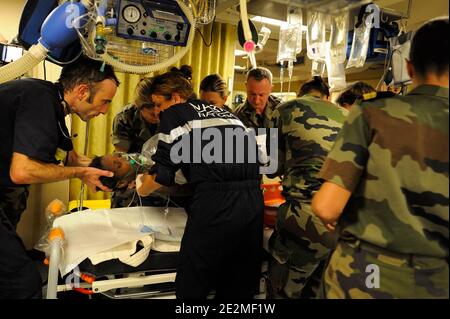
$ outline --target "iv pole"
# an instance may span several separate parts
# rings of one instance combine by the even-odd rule
[[[90,122],[89,119],[86,123],[85,140],[84,146],[84,150],[83,155],[86,156],[88,151],[89,141],[89,136]],[[82,180],[81,184],[79,200],[79,204],[78,211],[82,211],[83,207],[85,185]]]

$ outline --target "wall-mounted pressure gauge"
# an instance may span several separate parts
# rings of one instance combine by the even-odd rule
[[[129,5],[123,8],[122,15],[125,21],[126,21],[129,23],[135,23],[139,21],[141,17],[141,12],[139,8],[137,6],[133,5]]]

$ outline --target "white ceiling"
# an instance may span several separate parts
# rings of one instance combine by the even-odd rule
[[[448,15],[449,9],[449,5],[448,0],[411,0],[410,14],[409,19],[403,20],[407,30],[414,30],[422,23],[431,18],[443,15]],[[278,37],[279,27],[265,25],[272,30],[271,36],[263,51],[256,56],[258,64],[266,66],[274,72],[275,80],[275,84],[278,80],[279,68],[276,64],[276,60],[278,48]],[[229,23],[237,25],[237,23],[240,19],[238,9],[239,0],[217,0],[217,21]],[[383,71],[384,63],[376,62],[378,63],[366,63],[365,67],[361,69],[352,69],[348,70],[349,78],[370,79],[374,79],[380,77]],[[278,2],[281,0],[251,0],[248,2],[249,12],[253,11],[258,12],[258,6],[264,6],[263,11],[265,17],[280,18],[279,9],[283,8]],[[389,13],[392,12],[400,16],[406,16],[408,12],[408,8],[409,0],[375,0],[374,2],[385,12]],[[311,63],[308,58],[304,58],[305,63],[300,65],[296,65],[294,69],[294,76],[293,81],[303,81],[310,78]],[[248,60],[238,57],[235,64],[244,67],[248,67]],[[243,81],[244,77],[243,72],[236,72],[235,81]],[[303,50],[300,55],[305,56],[306,43],[304,38]],[[258,30],[263,26],[258,22],[254,22],[255,25]],[[237,43],[236,48],[240,49],[239,43]],[[357,8],[354,12],[357,14]]]

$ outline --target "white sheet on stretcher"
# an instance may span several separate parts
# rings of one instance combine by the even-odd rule
[[[128,242],[134,241],[138,240],[147,234],[153,234],[156,242],[160,241],[177,243],[181,242],[187,220],[187,216],[184,209],[180,208],[169,208],[169,212],[165,214],[165,208],[153,207],[133,207],[129,208],[125,208],[98,210],[90,210],[74,213],[60,217],[54,221],[53,227],[59,227],[64,231],[65,237],[65,242],[61,262],[59,266],[62,277],[73,270],[77,265],[90,256],[103,252]]]

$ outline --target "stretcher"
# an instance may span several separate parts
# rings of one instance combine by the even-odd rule
[[[98,294],[114,299],[137,298],[175,298],[175,280],[179,254],[179,248],[187,217],[183,208],[139,207],[130,208],[89,210],[63,216],[53,221],[53,228],[49,235],[50,245],[48,250],[49,270],[47,289],[47,299],[56,299],[61,292],[75,291],[92,296]],[[124,252],[120,247],[133,248],[124,262]]]
[[[175,280],[179,257],[179,248],[187,217],[183,208],[170,208],[154,207],[139,207],[112,209],[103,209],[95,205],[89,205],[100,209],[83,211],[58,218],[53,223],[54,227],[50,233],[49,238],[51,243],[48,250],[49,270],[47,289],[47,299],[56,299],[62,292],[75,291],[92,297],[100,296],[112,299],[170,299],[175,298]],[[108,251],[107,247],[112,248],[119,246],[124,243],[132,243],[136,246],[135,255],[144,253],[147,257],[136,265],[133,260],[124,263],[122,259],[116,258],[94,263],[93,252],[96,257],[99,251]],[[266,279],[267,263],[263,263],[260,292],[255,298],[264,300],[266,291]],[[99,241],[108,243],[93,249],[86,244],[88,233],[93,233],[95,238]],[[143,231],[152,237],[152,244],[150,248],[139,245]],[[267,243],[272,231],[267,227],[264,231],[264,245],[267,250]],[[121,215],[126,222],[119,222],[115,219]],[[78,247],[74,252],[72,245]]]

